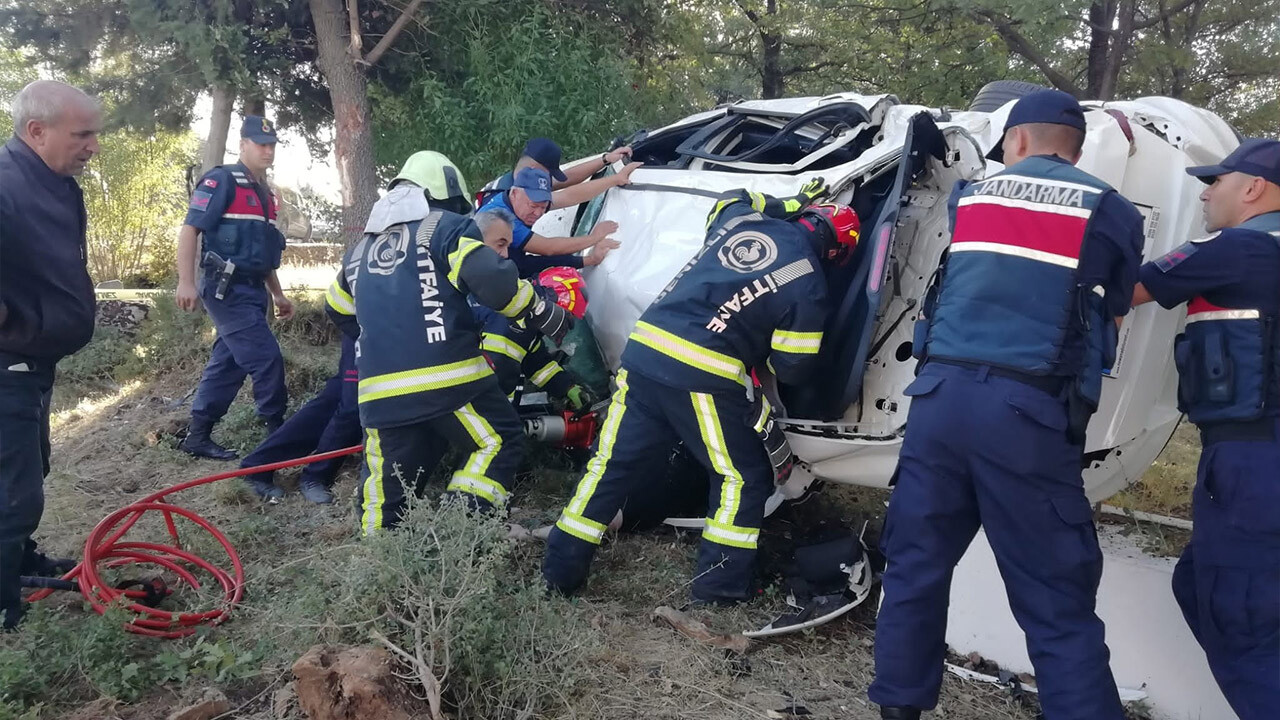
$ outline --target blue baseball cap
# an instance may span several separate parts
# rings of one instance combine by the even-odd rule
[[[277,143],[278,139],[273,125],[262,116],[245,116],[241,129],[241,137],[249,139],[258,144],[272,144]]]
[[[1069,126],[1085,132],[1086,128],[1084,110],[1074,96],[1058,90],[1040,90],[1024,96],[1015,103],[1007,118],[1001,138],[987,155],[988,159],[1003,162],[1003,137],[1010,129],[1019,125],[1035,123],[1056,124]]]
[[[558,144],[547,138],[538,137],[528,140],[522,151],[522,157],[528,157],[544,167],[556,181],[566,181],[566,176],[560,168],[562,149]]]
[[[1220,163],[1213,165],[1191,167],[1186,170],[1188,174],[1210,185],[1220,175],[1237,172],[1262,178],[1276,185],[1280,185],[1280,141],[1263,138],[1250,138],[1245,140]]]
[[[544,203],[552,201],[551,178],[548,172],[535,168],[523,168],[515,175],[512,187],[522,189],[533,203]]]

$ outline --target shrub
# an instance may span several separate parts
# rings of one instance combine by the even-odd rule
[[[579,613],[566,611],[565,601],[547,597],[540,578],[525,575],[515,562],[513,547],[501,520],[476,515],[449,501],[436,510],[421,502],[410,508],[401,527],[361,543],[347,578],[360,592],[348,598],[348,617],[375,617],[372,634],[402,661],[436,712],[447,702],[468,718],[530,717],[563,714],[575,694],[584,690],[593,675],[593,660],[599,649],[598,637]]]

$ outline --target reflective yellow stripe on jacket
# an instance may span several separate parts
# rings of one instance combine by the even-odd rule
[[[660,353],[687,365],[719,377],[733,381],[746,386],[748,381],[745,367],[741,361],[727,355],[701,347],[691,342],[645,322],[639,322],[629,339],[640,343]]]
[[[820,349],[823,336],[823,332],[801,332],[776,329],[773,333],[771,339],[771,348],[775,351],[796,354],[817,354]]]
[[[462,361],[375,376],[361,379],[358,385],[358,402],[362,403],[387,398],[452,387],[481,379],[492,374],[492,370],[484,357],[476,357]]]

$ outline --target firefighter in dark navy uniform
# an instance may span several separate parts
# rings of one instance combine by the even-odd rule
[[[572,410],[588,409],[594,402],[593,395],[562,367],[537,330],[520,321],[513,321],[486,307],[473,302],[473,309],[481,326],[481,349],[495,371],[503,391],[511,400],[523,377],[528,385],[545,391],[552,397],[564,399]],[[575,268],[557,267],[543,270],[535,280],[535,290],[563,308],[579,320],[584,317],[587,305],[586,283]]]
[[[623,351],[617,384],[597,448],[585,474],[549,537],[542,571],[550,589],[572,594],[585,583],[592,558],[608,526],[628,498],[650,482],[679,440],[711,474],[707,517],[690,594],[697,602],[732,603],[749,598],[758,538],[765,502],[774,489],[774,469],[758,431],[768,422],[767,403],[751,382],[751,370],[768,366],[782,382],[801,382],[818,357],[826,315],[826,282],[820,262],[843,262],[857,242],[858,218],[846,205],[809,204],[826,190],[820,179],[811,181],[797,197],[777,199],[741,190],[716,204],[710,214],[704,246],[641,316]]]
[[[468,296],[508,318],[525,320],[531,327],[558,341],[571,329],[573,318],[557,305],[538,296],[530,283],[519,278],[515,266],[483,242],[481,233],[472,220],[439,207],[466,190],[456,166],[438,152],[417,152],[372,214],[364,236],[344,256],[344,266],[327,293],[328,312],[348,334],[357,334],[358,407],[365,438],[365,461],[361,474],[361,531],[367,535],[399,524],[405,505],[406,489],[412,491],[440,460],[440,435],[469,454],[448,482],[447,493],[482,511],[503,507],[522,454],[523,425],[480,350],[480,330],[468,302]]]
[[[1186,328],[1175,344],[1180,409],[1200,428],[1203,448],[1192,498],[1194,524],[1191,540],[1174,570],[1173,591],[1225,697],[1241,720],[1275,718],[1280,709],[1280,319],[1280,140],[1248,139],[1219,164],[1187,169],[1211,186],[1202,193],[1208,234],[1142,266],[1133,304],[1155,301],[1169,309],[1187,302]]]
[[[177,304],[190,312],[202,303],[217,329],[217,338],[193,400],[191,420],[187,435],[178,447],[193,455],[223,460],[235,458],[235,453],[215,443],[210,436],[213,426],[225,415],[247,375],[251,377],[258,414],[271,433],[282,424],[287,402],[283,357],[267,320],[269,296],[280,319],[293,316],[293,304],[283,293],[276,273],[286,241],[276,225],[277,201],[264,176],[273,161],[277,137],[274,129],[264,117],[246,116],[241,128],[240,162],[211,170],[200,179],[190,201],[188,212],[179,234]],[[198,282],[194,276],[197,264],[200,268]]]
[[[868,692],[885,718],[916,718],[936,705],[943,671],[951,573],[981,526],[991,544],[1015,617],[1025,634],[1046,720],[1120,720],[1123,715],[1095,602],[1103,561],[1081,475],[1085,426],[1098,404],[1103,373],[1113,361],[1119,319],[1127,313],[1141,255],[1142,219],[1135,207],[1105,183],[1077,168],[1086,127],[1083,109],[1072,96],[1056,91],[1038,91],[1018,100],[1009,114],[1001,144],[992,154],[1006,169],[975,183],[960,183],[952,193],[953,235],[938,278],[930,289],[917,330],[918,376],[904,392],[913,399],[881,542],[887,558],[875,643],[876,677]]]

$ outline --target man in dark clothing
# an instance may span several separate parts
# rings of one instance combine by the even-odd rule
[[[241,467],[248,468],[341,449],[360,444],[362,436],[358,410],[356,388],[358,377],[355,361],[355,338],[343,335],[338,370],[326,383],[321,392],[305,404],[242,460]],[[308,501],[318,504],[329,504],[334,500],[330,490],[345,458],[340,457],[311,463],[304,467],[299,480],[299,490]],[[272,503],[284,496],[284,490],[274,483],[274,472],[263,472],[245,476],[245,480],[257,495]]]
[[[53,81],[36,81],[19,92],[13,103],[14,136],[0,150],[0,620],[6,630],[15,628],[23,613],[19,578],[25,574],[58,574],[69,569],[69,561],[53,561],[36,552],[31,536],[38,527],[43,510],[43,479],[49,469],[49,404],[56,362],[83,347],[93,335],[95,305],[93,287],[86,266],[86,212],[81,191],[75,179],[97,152],[102,120],[97,102],[74,87]]]

